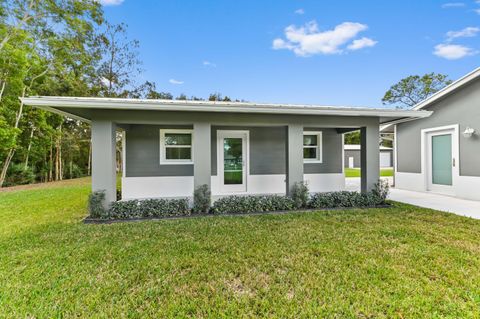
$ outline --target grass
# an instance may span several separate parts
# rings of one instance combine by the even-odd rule
[[[361,170],[358,168],[345,168],[345,175],[347,178],[354,177],[360,177],[361,175]],[[386,177],[393,176],[393,168],[385,168],[380,170],[380,176]]]
[[[81,317],[249,317],[434,318],[442,317],[461,318],[480,316],[480,221],[440,212],[399,204],[390,209],[331,211],[255,216],[220,217],[99,225],[84,225],[81,221],[86,215],[85,202],[89,191],[88,180],[82,179],[59,187],[54,184],[42,187],[0,193],[0,317],[20,318]]]

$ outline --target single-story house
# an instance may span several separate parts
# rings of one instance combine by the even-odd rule
[[[361,145],[357,144],[344,144],[344,167],[349,168],[360,168],[361,164]],[[389,168],[393,167],[393,148],[382,146],[380,146],[380,154],[379,158],[380,168]]]
[[[386,132],[390,131],[394,132],[395,166],[395,183],[397,188],[409,190],[440,193],[468,199],[480,200],[480,67],[416,105],[412,110],[416,111],[425,110],[433,111],[432,116],[416,121],[412,121],[383,126],[382,131]]]
[[[195,188],[205,184],[209,186],[213,197],[235,194],[288,194],[295,182],[307,182],[311,192],[342,190],[345,185],[343,158],[343,133],[355,130],[361,130],[361,149],[362,167],[361,190],[365,193],[377,183],[379,176],[379,126],[388,123],[428,117],[431,111],[276,104],[264,104],[237,102],[223,102],[67,97],[29,97],[22,100],[25,104],[91,123],[92,131],[92,191],[102,190],[106,192],[106,203],[116,201],[115,143],[117,130],[123,131],[123,156],[122,199],[134,199],[168,197],[192,197]]]

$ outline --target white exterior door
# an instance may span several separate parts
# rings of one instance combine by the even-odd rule
[[[454,132],[451,130],[440,130],[442,131],[431,132],[427,134],[426,152],[427,154],[427,189],[430,191],[446,194],[453,194],[454,182],[454,171],[457,165],[455,155],[455,149],[457,146],[454,137]]]
[[[217,133],[217,155],[218,160],[217,165],[220,182],[221,193],[241,193],[247,191],[248,161],[249,157],[248,152],[248,131],[219,131]]]

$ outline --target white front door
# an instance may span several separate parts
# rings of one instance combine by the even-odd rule
[[[456,161],[454,148],[456,144],[453,130],[439,130],[441,131],[431,132],[427,134],[427,182],[427,187],[429,191],[431,191],[446,194],[453,194],[454,180],[454,170],[457,164]]]
[[[217,164],[220,181],[221,192],[224,193],[247,192],[247,174],[249,165],[248,160],[248,131],[235,131],[219,130],[217,133],[217,155],[218,160]]]

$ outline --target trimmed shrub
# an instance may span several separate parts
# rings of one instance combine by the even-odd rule
[[[136,200],[120,201],[112,203],[107,215],[106,218],[111,219],[123,219],[147,217],[162,217],[185,216],[191,215],[188,199],[149,199],[147,200]]]
[[[91,218],[105,218],[107,215],[107,210],[103,207],[103,202],[105,198],[105,191],[95,191],[90,194],[88,200],[88,210]]]
[[[288,197],[279,195],[259,195],[237,196],[232,196],[224,197],[215,201],[212,207],[212,212],[216,214],[230,214],[243,213],[266,212],[271,211],[292,210],[296,208],[294,200]]]
[[[307,207],[309,198],[309,191],[308,186],[306,183],[302,182],[298,182],[293,185],[291,192],[291,198],[293,199],[296,208],[303,208]]]
[[[363,194],[356,192],[342,191],[336,192],[318,193],[311,195],[308,206],[311,208],[326,208],[349,207],[372,207],[385,204],[389,191],[388,183],[380,180],[375,186],[373,190],[365,194]]]
[[[206,213],[209,211],[211,204],[211,193],[208,185],[205,184],[200,186],[194,191],[193,209],[192,209],[194,213]]]

